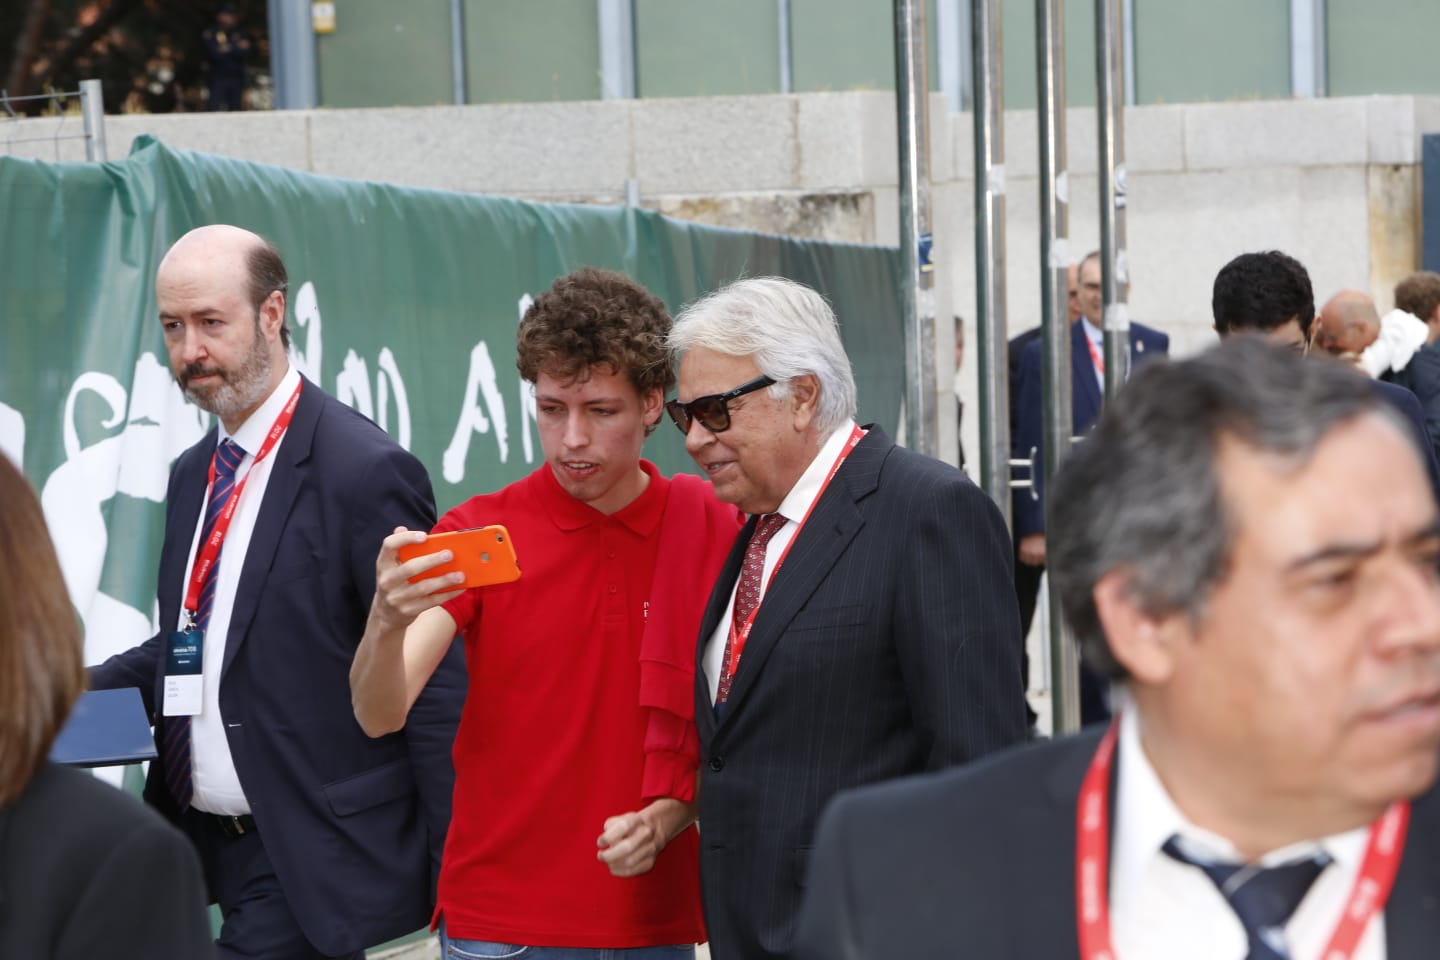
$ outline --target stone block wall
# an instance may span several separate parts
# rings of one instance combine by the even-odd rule
[[[336,176],[547,201],[621,203],[632,180],[644,205],[674,216],[715,224],[844,242],[895,243],[898,233],[897,146],[893,96],[879,91],[768,96],[261,113],[106,117],[110,157],[122,157],[135,136],[146,132],[176,146]],[[1209,298],[1214,273],[1242,251],[1279,248],[1299,258],[1311,271],[1318,302],[1344,286],[1369,289],[1387,310],[1395,281],[1418,265],[1420,246],[1419,150],[1421,134],[1440,131],[1440,97],[1389,97],[1150,106],[1124,112],[1131,314],[1169,333],[1177,354],[1211,343]],[[963,383],[967,410],[976,411],[974,380],[973,128],[970,114],[949,114],[939,96],[932,97],[930,150],[937,286],[939,383],[950,384],[951,316],[964,316],[971,350]],[[1033,111],[1011,111],[1005,119],[1007,320],[1011,335],[1038,323],[1039,282],[1037,117]],[[1098,244],[1096,117],[1093,108],[1067,111],[1069,249],[1076,258]],[[81,132],[78,116],[0,123],[0,153],[51,160],[83,160],[83,143],[62,137]],[[953,437],[953,404],[941,402],[942,436]],[[965,425],[967,450],[977,449],[973,414]]]

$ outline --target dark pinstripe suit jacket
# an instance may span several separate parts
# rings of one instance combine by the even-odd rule
[[[701,859],[705,910],[714,960],[759,960],[789,955],[815,823],[825,802],[840,789],[965,762],[1026,738],[1018,614],[1012,584],[1010,540],[1001,516],[990,500],[955,468],[896,446],[873,425],[826,490],[765,595],[740,662],[722,721],[714,715],[702,662],[697,663],[697,723],[702,744]],[[754,519],[741,534],[710,597],[701,632],[699,659],[727,604]]]

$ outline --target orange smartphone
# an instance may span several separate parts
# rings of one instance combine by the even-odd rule
[[[432,534],[424,542],[404,545],[396,551],[401,562],[447,549],[452,551],[454,559],[409,579],[412,583],[458,571],[466,574],[463,583],[438,592],[507,583],[519,579],[521,572],[508,531],[502,524],[470,529]]]

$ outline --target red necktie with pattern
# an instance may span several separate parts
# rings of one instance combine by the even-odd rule
[[[732,665],[732,645],[759,603],[767,544],[786,522],[786,517],[777,513],[760,516],[745,552],[735,595],[731,628],[728,632],[716,698],[716,704],[724,703],[730,692],[739,658],[735,657]]]

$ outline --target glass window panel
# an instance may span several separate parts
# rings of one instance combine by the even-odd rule
[[[418,0],[403,4],[382,0],[347,0],[337,5],[335,32],[316,36],[319,101],[325,107],[370,107],[447,104],[454,101],[449,7],[447,0]]]
[[[775,93],[779,90],[778,18],[776,0],[635,0],[637,79],[638,95],[649,97]]]
[[[519,102],[598,99],[601,95],[598,11],[596,0],[465,0],[465,20],[468,98],[470,102]]]
[[[1038,101],[1036,17],[1034,0],[1002,0],[1002,45],[1005,105],[1007,109],[1036,109]],[[1067,106],[1093,106],[1095,101],[1096,67],[1094,60],[1094,0],[1068,0],[1065,4],[1065,70]]]
[[[1440,94],[1440,71],[1436,64],[1436,50],[1440,40],[1440,3],[1435,0],[1328,0],[1326,15],[1327,51],[1327,93],[1332,96],[1384,94]]]
[[[894,90],[894,0],[791,0],[793,88],[797,91]],[[930,88],[938,91],[939,63],[936,0],[927,0],[927,63]]]
[[[1172,0],[1135,0],[1136,96],[1139,104],[1285,98],[1291,97],[1289,4],[1275,0],[1208,0],[1204,3],[1177,3]]]

